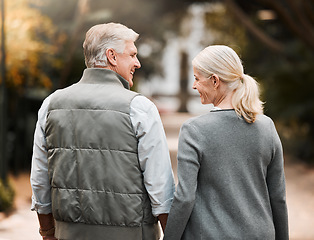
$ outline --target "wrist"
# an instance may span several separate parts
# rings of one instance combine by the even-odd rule
[[[59,240],[53,236],[42,236],[42,240]]]
[[[39,229],[39,234],[42,236],[54,236],[55,231],[55,227],[52,227],[52,228],[45,230],[44,230],[40,228]]]

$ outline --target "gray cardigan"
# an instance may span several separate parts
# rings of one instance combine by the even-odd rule
[[[283,163],[283,155],[281,143],[272,120],[264,115],[259,115],[255,123],[249,124],[237,116],[234,110],[218,110],[189,120],[182,125],[180,132],[178,154],[178,184],[173,203],[169,215],[164,240],[185,239],[189,240],[208,239],[251,239],[260,239],[264,240],[279,239],[288,239],[288,221],[285,191],[285,181]]]

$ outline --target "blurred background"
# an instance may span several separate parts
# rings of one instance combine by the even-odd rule
[[[283,144],[286,160],[290,164],[287,170],[287,178],[295,179],[288,188],[292,189],[300,178],[307,185],[305,203],[314,206],[313,184],[314,139],[314,0],[198,0],[71,0],[1,0],[0,101],[0,211],[10,215],[16,206],[14,202],[22,189],[29,191],[29,186],[22,187],[17,184],[17,178],[23,174],[23,181],[28,181],[32,153],[33,137],[38,111],[44,98],[57,89],[71,85],[79,80],[85,67],[82,45],[87,31],[92,25],[108,22],[119,22],[135,30],[141,35],[136,44],[138,48],[138,56],[142,66],[135,74],[133,90],[140,92],[152,100],[157,105],[164,123],[170,147],[174,170],[178,129],[184,120],[192,116],[208,112],[210,106],[202,106],[197,93],[191,89],[193,78],[191,61],[199,51],[211,44],[223,44],[232,47],[239,55],[243,61],[246,73],[256,78],[262,88],[262,99],[265,103],[265,113],[274,120]],[[299,239],[314,239],[314,234],[310,238]]]

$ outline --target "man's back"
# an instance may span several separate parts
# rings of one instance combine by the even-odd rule
[[[86,68],[82,80],[66,89],[58,91],[45,99],[39,111],[34,137],[31,177],[31,184],[33,192],[31,209],[37,212],[40,225],[40,234],[44,237],[66,239],[158,239],[157,217],[164,230],[174,191],[174,181],[166,138],[160,117],[156,106],[146,98],[128,90],[133,84],[134,72],[142,66],[137,57],[137,50],[135,43],[139,35],[122,24],[114,23],[106,23],[93,26],[87,32],[83,45]]]
[[[123,227],[119,234],[126,228],[128,233],[132,230],[126,227],[132,227],[133,232],[141,231],[142,225],[148,224],[152,225],[157,223],[156,218],[152,216],[150,202],[145,188],[137,154],[137,139],[133,130],[130,118],[130,102],[138,94],[123,88],[116,74],[111,71],[103,69],[87,69],[80,82],[53,94],[48,110],[46,130],[49,166],[49,176],[52,188],[52,209],[53,215],[57,222],[58,230],[55,235],[63,236],[63,230],[69,234],[69,228],[74,234],[78,229],[83,230],[85,225],[91,225],[108,227],[108,230],[104,231],[98,227],[100,232],[110,232],[110,237],[115,235],[110,231],[111,227]],[[80,236],[85,231],[79,231]]]

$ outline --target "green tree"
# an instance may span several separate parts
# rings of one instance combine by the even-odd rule
[[[223,0],[228,8],[230,12],[237,21],[246,28],[249,35],[250,43],[243,53],[246,64],[250,70],[254,71],[262,84],[264,89],[265,109],[267,114],[273,117],[279,124],[280,133],[283,140],[288,149],[299,158],[314,163],[314,150],[312,146],[314,145],[314,98],[311,90],[314,86],[313,76],[314,72],[313,64],[314,60],[314,2],[305,0],[282,0],[278,1],[268,0],[256,0],[252,1],[238,0]]]
[[[58,69],[60,66],[60,59],[56,59],[55,56],[59,50],[58,47],[64,40],[64,36],[56,36],[56,30],[49,18],[41,14],[41,12],[36,9],[31,7],[29,0],[12,0],[6,2],[6,57],[7,79],[8,87],[21,94],[27,89],[31,87],[40,87],[50,89],[51,87],[51,79],[49,74],[52,68]]]
[[[6,77],[5,77],[7,89],[6,112],[6,129],[8,133],[5,140],[6,144],[6,159],[9,159],[10,167],[15,166],[15,170],[20,166],[29,167],[30,157],[26,155],[32,150],[32,141],[31,136],[33,135],[34,121],[39,104],[51,89],[54,75],[62,65],[62,61],[59,57],[60,47],[66,38],[65,35],[59,34],[49,17],[45,16],[37,9],[32,6],[32,0],[11,0],[6,2],[5,7],[5,25],[6,33],[5,37],[6,55]]]

